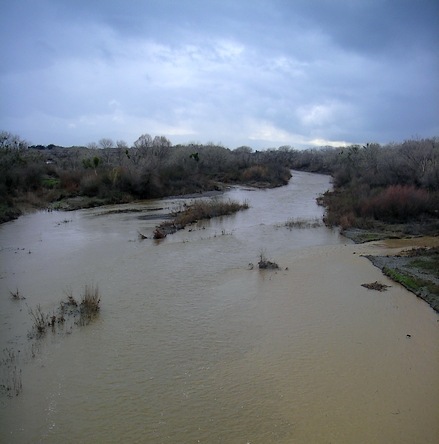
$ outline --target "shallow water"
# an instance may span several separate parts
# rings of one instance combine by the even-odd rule
[[[311,220],[322,217],[323,210],[314,203],[317,195],[331,187],[327,176],[295,172],[289,186],[273,190],[233,189],[222,197],[249,201],[250,209],[231,216],[202,223],[159,241],[138,239],[138,231],[150,237],[159,217],[182,205],[182,200],[172,199],[139,203],[135,207],[143,212],[108,213],[120,207],[85,210],[69,213],[35,213],[0,226],[0,338],[2,349],[14,350],[23,385],[19,397],[0,399],[0,442],[21,442],[274,443],[437,443],[439,436],[439,316],[425,303],[381,275],[361,254],[385,252],[390,246],[377,243],[356,246],[325,227],[287,229],[284,224],[290,217]],[[61,329],[40,340],[26,338],[32,323],[27,309],[41,304],[42,311],[51,313],[70,290],[78,298],[85,284],[98,284],[102,295],[101,314],[91,325]],[[257,263],[261,252],[281,266],[280,271],[258,270]],[[385,294],[368,290],[360,284],[377,280],[392,286]],[[9,292],[18,289],[26,300],[12,301]]]

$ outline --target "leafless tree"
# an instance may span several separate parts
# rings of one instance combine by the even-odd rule
[[[113,140],[109,138],[101,138],[98,143],[100,148],[105,149],[110,148],[114,148],[115,145]]]
[[[22,151],[27,149],[28,147],[28,143],[24,140],[22,139],[18,136],[6,131],[1,131],[0,134],[0,148],[7,149],[12,149]]]

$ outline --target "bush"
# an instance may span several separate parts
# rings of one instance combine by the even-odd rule
[[[74,170],[61,170],[59,173],[60,183],[60,187],[66,192],[70,194],[78,192],[80,186],[82,174],[78,171]]]
[[[37,305],[36,310],[30,309],[29,308],[29,312],[32,318],[33,322],[33,328],[37,336],[38,337],[43,336],[46,332],[46,330],[49,324],[48,321],[49,318],[47,314],[43,312],[40,305]]]
[[[243,180],[248,182],[266,180],[268,171],[266,167],[259,165],[254,165],[244,170],[242,174],[242,178]]]
[[[360,207],[360,212],[362,216],[371,217],[381,220],[388,221],[406,221],[411,218],[419,216],[427,211],[429,207],[429,193],[424,189],[420,189],[413,186],[401,185],[393,185],[385,189],[375,196],[364,200]]]
[[[82,177],[80,184],[80,188],[81,194],[91,197],[98,196],[102,182],[100,178],[93,173],[88,173]]]
[[[98,286],[90,285],[92,286],[86,285],[84,291],[80,305],[80,310],[90,314],[94,314],[98,312],[100,307],[99,308],[100,300],[100,294]]]

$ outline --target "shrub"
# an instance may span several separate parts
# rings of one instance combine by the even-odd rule
[[[98,287],[93,285],[90,286],[86,285],[82,297],[81,301],[79,305],[79,313],[80,317],[79,320],[79,324],[83,326],[88,325],[98,315],[100,307],[100,293]]]
[[[393,185],[388,187],[375,196],[364,200],[360,207],[360,212],[362,216],[366,216],[388,221],[405,221],[409,219],[420,215],[426,212],[429,206],[429,194],[426,190],[406,185]]]
[[[100,294],[98,286],[90,285],[92,286],[86,285],[84,291],[80,305],[80,309],[81,313],[86,313],[84,314],[92,315],[96,314],[99,310],[100,298]]]
[[[245,181],[258,181],[265,180],[267,177],[267,167],[259,165],[254,165],[244,170],[242,174],[242,179]]]
[[[43,312],[40,305],[37,305],[36,310],[30,309],[29,312],[33,320],[33,327],[36,332],[37,336],[43,336],[46,332],[49,323],[48,322],[48,315]]]
[[[101,181],[99,177],[92,173],[93,174],[87,173],[81,180],[80,185],[80,189],[81,193],[87,196],[93,197],[99,194],[100,187],[101,185]]]
[[[79,186],[81,182],[82,173],[78,171],[72,170],[63,170],[65,171],[60,171],[59,175],[60,181],[60,187],[68,193],[75,193],[79,190]]]

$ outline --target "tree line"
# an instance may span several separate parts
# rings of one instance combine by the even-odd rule
[[[102,203],[126,202],[135,199],[156,198],[219,189],[225,184],[246,184],[258,186],[281,186],[289,182],[291,169],[328,174],[333,177],[334,189],[322,196],[321,201],[327,208],[326,221],[329,225],[352,226],[365,226],[377,220],[393,223],[422,218],[437,219],[439,215],[439,138],[414,139],[383,145],[375,143],[334,148],[328,147],[300,150],[287,145],[258,152],[247,146],[231,149],[219,145],[194,143],[173,145],[166,137],[143,134],[130,147],[124,142],[104,138],[85,147],[30,146],[18,136],[4,131],[0,133],[0,209],[14,212],[24,204],[43,207],[47,204],[67,197],[86,196],[100,199]]]
[[[122,141],[114,143],[109,139],[103,139],[86,147],[30,146],[19,137],[3,131],[0,135],[0,208],[12,214],[24,204],[43,208],[47,203],[77,196],[84,196],[99,199],[99,203],[117,203],[140,199],[155,198],[200,192],[222,188],[224,184],[240,184],[245,183],[258,186],[279,186],[287,183],[291,176],[289,166],[256,157],[249,147],[241,147],[233,150],[214,144],[198,144],[174,145],[164,136],[141,135],[130,147]]]

